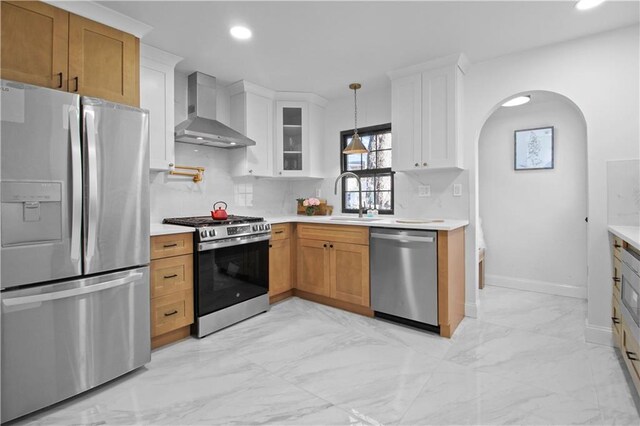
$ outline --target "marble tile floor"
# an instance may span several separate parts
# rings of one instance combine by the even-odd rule
[[[438,425],[487,424],[550,425],[554,424],[640,425],[638,410],[616,352],[612,348],[584,343],[583,330],[587,304],[581,300],[486,286],[482,291],[479,319],[466,318],[452,339],[364,317],[295,298],[274,305],[270,311],[203,339],[188,339],[155,351],[148,366],[88,393],[19,420],[16,424],[43,425],[129,425],[138,424],[155,425],[264,424],[287,425]]]

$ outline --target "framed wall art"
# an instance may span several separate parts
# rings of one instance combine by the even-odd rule
[[[514,168],[516,171],[521,170],[531,170],[554,169],[554,126],[540,128],[517,130],[514,133]]]

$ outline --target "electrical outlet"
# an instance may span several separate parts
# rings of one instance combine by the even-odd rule
[[[431,190],[430,185],[419,185],[418,188],[418,196],[421,197],[430,197],[431,195]]]
[[[321,196],[321,188],[317,188],[315,192],[315,194],[316,198],[320,198]]]
[[[453,195],[454,197],[458,197],[462,196],[462,184],[457,183],[459,184],[453,184]]]

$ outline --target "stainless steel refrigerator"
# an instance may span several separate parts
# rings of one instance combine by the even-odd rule
[[[2,423],[60,401],[108,381],[145,364],[150,360],[149,251],[148,111],[59,91],[2,80],[0,89],[1,225],[1,349]]]

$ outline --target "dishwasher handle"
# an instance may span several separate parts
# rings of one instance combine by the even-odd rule
[[[397,241],[403,243],[416,242],[427,243],[431,243],[435,241],[434,237],[428,237],[412,236],[404,235],[384,234],[372,233],[371,238],[383,239]]]

